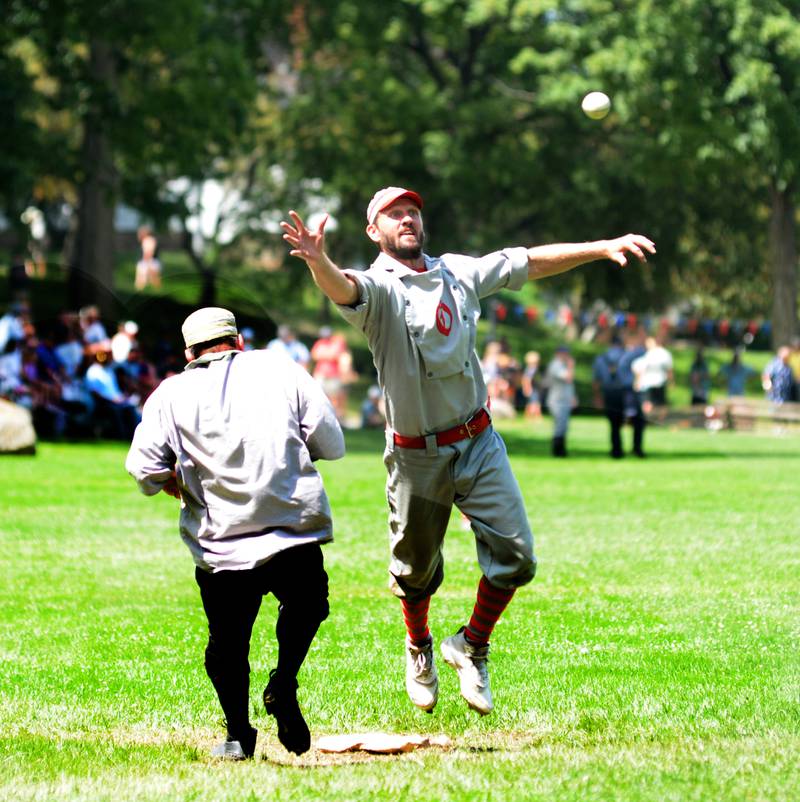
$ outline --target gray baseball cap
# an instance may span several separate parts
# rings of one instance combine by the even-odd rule
[[[206,307],[195,311],[187,317],[182,326],[182,330],[185,346],[189,348],[195,345],[225,337],[238,335],[237,325],[233,313],[226,309],[218,307]]]

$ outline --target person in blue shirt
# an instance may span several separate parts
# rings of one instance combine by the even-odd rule
[[[634,388],[634,374],[631,366],[634,360],[643,355],[645,351],[642,345],[632,343],[626,348],[619,336],[614,336],[610,348],[595,359],[593,367],[593,385],[595,396],[595,404],[603,409],[610,424],[611,457],[617,459],[624,457],[621,432],[624,422],[630,422],[633,429],[632,453],[639,457],[644,457],[643,442],[645,422],[640,395]]]
[[[762,385],[769,400],[776,404],[781,404],[789,401],[793,398],[794,380],[789,361],[791,350],[788,346],[782,346],[778,350],[776,355],[767,366],[762,375]]]
[[[733,354],[731,361],[720,369],[720,374],[726,383],[728,397],[745,396],[746,384],[749,377],[754,375],[758,372],[742,362],[740,349],[736,349]]]

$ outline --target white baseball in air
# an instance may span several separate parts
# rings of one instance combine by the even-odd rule
[[[587,94],[583,99],[581,105],[583,111],[589,118],[597,120],[602,119],[608,114],[611,106],[610,98],[605,93],[598,91],[594,91]]]

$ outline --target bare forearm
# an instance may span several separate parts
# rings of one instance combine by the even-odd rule
[[[315,282],[324,294],[333,302],[340,305],[351,305],[357,303],[359,292],[355,282],[338,268],[323,251],[318,259],[307,262]]]
[[[655,254],[656,250],[653,242],[646,237],[636,234],[628,234],[614,239],[580,243],[564,243],[539,246],[528,249],[528,275],[530,279],[537,279],[562,273],[584,264],[601,259],[608,259],[620,266],[625,266],[630,255],[642,262],[647,261],[647,254]]]
[[[596,242],[551,244],[528,248],[528,277],[532,280],[538,279],[566,272],[579,266],[603,258],[607,258],[608,248],[605,240]]]

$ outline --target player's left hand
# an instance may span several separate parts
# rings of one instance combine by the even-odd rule
[[[643,262],[647,262],[647,253],[652,254],[656,253],[655,245],[649,238],[636,234],[628,234],[617,238],[606,241],[606,257],[623,267],[628,263],[628,254],[632,254],[638,259]]]

